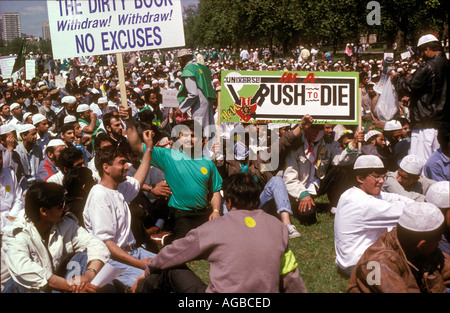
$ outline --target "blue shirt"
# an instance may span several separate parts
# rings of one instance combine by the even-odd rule
[[[450,181],[450,158],[443,154],[441,147],[432,154],[426,163],[424,167],[424,175],[428,178],[437,181]]]

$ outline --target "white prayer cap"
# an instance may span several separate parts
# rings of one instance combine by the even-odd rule
[[[12,103],[10,106],[10,109],[11,111],[17,107],[20,107],[20,104],[15,102],[16,103]]]
[[[292,125],[288,123],[269,123],[268,125],[268,129],[271,130],[279,129],[285,127],[289,127]]]
[[[399,166],[402,169],[409,174],[414,175],[421,175],[424,163],[422,161],[418,156],[414,155],[406,155],[402,160]]]
[[[354,164],[354,169],[384,169],[384,165],[382,161],[378,156],[372,155],[360,155],[356,160]]]
[[[45,116],[39,113],[34,115],[33,114],[32,121],[33,125],[35,125],[47,119]]]
[[[426,194],[426,201],[435,205],[439,208],[441,209],[450,208],[450,182],[448,181],[440,181],[431,185],[428,190]]]
[[[384,131],[388,131],[401,130],[402,128],[402,126],[400,122],[396,120],[392,120],[387,122],[386,123],[384,127]]]
[[[35,129],[35,126],[31,124],[23,124],[18,127],[18,133],[22,133],[27,132],[33,129]]]
[[[139,94],[141,94],[141,92],[142,92],[140,88],[137,87],[133,89],[133,91]]]
[[[149,89],[151,88],[149,84],[144,84],[142,88],[142,90]]]
[[[76,112],[80,113],[83,112],[90,110],[90,108],[88,104],[81,104],[77,107]]]
[[[376,135],[378,135],[382,133],[376,130],[371,130],[367,132],[364,137],[364,141],[366,142],[372,137]]]
[[[439,42],[437,38],[433,35],[432,34],[429,34],[425,35],[420,38],[419,39],[417,47],[421,47],[420,46],[433,41]]]
[[[76,122],[77,120],[75,116],[71,115],[67,115],[64,119],[64,124],[67,124],[72,122]]]
[[[402,213],[397,223],[404,228],[412,231],[421,232],[428,232],[433,231],[441,227],[445,219],[443,214],[440,209],[435,206],[434,204],[425,202],[415,202],[405,205]]]
[[[2,135],[12,132],[16,130],[15,126],[12,124],[5,124],[0,126],[0,135]]]
[[[63,103],[76,103],[77,101],[76,97],[72,96],[64,96],[61,101]]]
[[[30,112],[26,112],[25,114],[24,112],[23,119],[24,120],[26,120],[28,116],[32,115],[34,114]]]
[[[63,140],[59,139],[54,139],[50,140],[46,147],[46,148],[50,147],[59,146],[66,146],[66,145]]]
[[[97,102],[99,104],[103,104],[108,102],[108,99],[106,97],[102,97],[98,99]]]

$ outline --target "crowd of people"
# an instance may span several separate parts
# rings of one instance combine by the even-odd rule
[[[450,285],[450,161],[449,99],[446,93],[449,64],[440,42],[432,34],[420,38],[417,46],[406,59],[362,59],[360,53],[346,53],[346,61],[334,61],[330,54],[321,53],[316,47],[293,49],[291,57],[272,62],[269,49],[241,49],[237,58],[227,49],[207,49],[126,53],[125,88],[121,89],[115,55],[48,61],[46,68],[40,61],[36,77],[29,82],[0,80],[1,218],[1,292],[308,292],[288,242],[302,236],[291,219],[307,226],[317,223],[317,213],[328,212],[334,217],[336,265],[339,272],[349,279],[348,292],[448,292]],[[287,71],[348,71],[360,73],[361,117],[367,128],[327,123],[314,123],[314,117],[307,114],[297,123],[221,123],[217,108],[222,70]],[[377,87],[386,76],[396,92],[396,114],[387,121],[376,112],[380,93]],[[118,277],[101,288],[90,283],[106,263],[122,270]],[[186,264],[199,258],[210,262],[210,282],[207,286]],[[163,94],[164,89],[177,90],[179,107],[164,107]],[[369,280],[369,263],[374,261],[379,265],[381,279],[374,283]],[[276,167],[265,156],[266,152],[277,153]],[[326,194],[330,205],[324,208],[316,199]],[[126,90],[126,103],[122,102],[121,90]],[[269,139],[264,144],[258,141],[263,135]]]

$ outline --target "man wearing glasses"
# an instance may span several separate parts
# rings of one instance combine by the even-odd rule
[[[102,241],[89,233],[83,228],[78,226],[78,222],[74,215],[67,212],[64,195],[64,187],[53,183],[39,182],[30,186],[26,194],[24,215],[18,217],[7,229],[3,237],[1,256],[1,281],[2,293],[51,293],[56,292],[75,293],[102,292],[100,288],[90,283],[110,257],[108,249]]]
[[[352,272],[355,265],[367,247],[374,243],[382,233],[388,231],[395,226],[405,206],[415,201],[412,199],[392,193],[381,192],[381,188],[384,182],[386,171],[383,163],[379,157],[372,155],[362,155],[355,161],[353,169],[356,178],[355,185],[342,194],[337,205],[334,225],[335,239],[336,261],[339,272],[345,276],[349,276]]]

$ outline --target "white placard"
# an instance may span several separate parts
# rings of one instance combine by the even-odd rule
[[[179,103],[177,98],[178,90],[163,90],[165,89],[161,90],[162,96],[162,103],[163,107],[179,107]]]
[[[401,59],[406,59],[411,57],[411,55],[410,51],[407,51],[401,54]]]
[[[115,267],[108,263],[106,263],[99,272],[90,283],[101,288],[112,281],[117,277],[125,271],[123,269],[119,269]]]
[[[12,57],[6,57],[0,58],[0,66],[3,80],[4,79],[8,79],[12,77],[12,69],[13,69],[16,57],[14,56]]]
[[[52,45],[54,58],[59,59],[95,55],[100,55],[125,52],[180,47],[185,45],[182,9],[180,0],[47,0],[49,23],[52,41],[57,44]]]
[[[25,60],[25,69],[26,73],[25,74],[25,78],[26,80],[30,80],[34,78],[36,75],[36,71],[35,60]]]
[[[394,53],[384,53],[384,59],[386,59],[388,57],[394,58]]]

